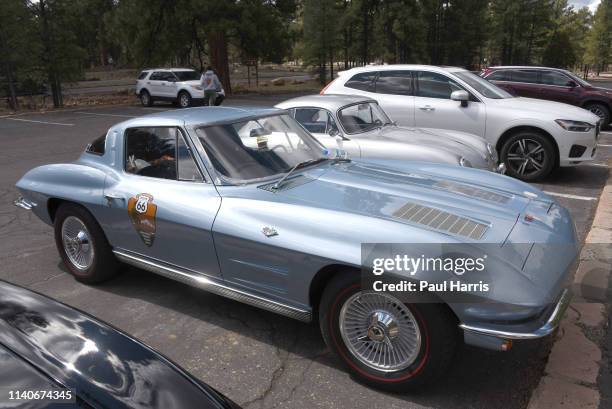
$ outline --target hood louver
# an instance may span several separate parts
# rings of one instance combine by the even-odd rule
[[[452,192],[475,198],[486,200],[491,202],[500,203],[507,203],[511,198],[511,197],[497,193],[467,185],[445,181],[439,181],[433,186]]]
[[[488,229],[489,225],[456,215],[437,209],[408,202],[393,213],[394,217],[416,224],[428,227],[455,235],[461,236],[476,240],[480,240],[484,235]]]

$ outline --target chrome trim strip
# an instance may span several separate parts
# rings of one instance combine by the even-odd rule
[[[567,308],[569,307],[572,296],[569,290],[565,289],[563,293],[546,323],[541,327],[532,332],[524,333],[509,332],[478,327],[468,325],[463,323],[458,326],[463,329],[463,330],[483,335],[491,336],[506,339],[535,339],[544,337],[551,334],[558,326]]]
[[[312,322],[312,314],[309,310],[304,310],[262,297],[245,292],[214,281],[205,276],[176,267],[170,266],[119,250],[112,250],[116,257],[122,262],[186,284],[228,298],[286,316],[305,322]]]
[[[18,207],[22,208],[26,210],[31,210],[38,205],[34,202],[29,201],[20,196],[20,197],[13,202],[14,205]]]

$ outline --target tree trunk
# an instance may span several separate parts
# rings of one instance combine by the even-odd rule
[[[208,36],[211,64],[217,72],[226,94],[231,94],[230,72],[228,58],[227,42],[225,32],[220,30],[220,31],[211,32]]]
[[[15,89],[13,76],[12,74],[12,70],[10,66],[10,62],[7,62],[6,69],[7,80],[9,92],[9,105],[12,110],[17,110],[18,108],[18,102]]]

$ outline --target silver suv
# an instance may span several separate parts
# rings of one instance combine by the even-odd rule
[[[183,68],[172,68],[170,69],[153,69],[143,70],[138,77],[136,85],[136,92],[143,106],[150,106],[156,101],[169,101],[176,102],[182,109],[191,106],[198,101],[203,101],[204,95],[200,82],[201,74],[191,69]]]

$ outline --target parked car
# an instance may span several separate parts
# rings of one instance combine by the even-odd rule
[[[164,356],[119,330],[89,315],[37,293],[0,280],[0,386],[3,390],[3,407],[49,408],[53,407],[70,408],[181,408],[240,409],[237,405],[211,387],[198,380]]]
[[[610,122],[611,118],[610,114],[612,110],[612,89],[596,87],[567,70],[557,68],[518,66],[497,66],[487,68],[480,73],[482,77],[502,88],[518,96],[556,101],[577,106],[588,110],[600,117],[602,126],[607,126]]]
[[[324,339],[357,378],[381,388],[403,390],[430,381],[445,372],[461,335],[470,344],[501,350],[509,348],[511,339],[539,338],[553,332],[569,300],[566,285],[578,253],[576,234],[569,212],[544,193],[520,181],[490,172],[438,163],[394,161],[392,165],[353,161],[332,155],[283,109],[213,107],[169,111],[131,119],[116,125],[88,146],[76,162],[41,166],[28,171],[16,184],[22,196],[14,202],[54,227],[56,246],[69,272],[84,283],[97,283],[111,278],[126,263],[217,294],[307,322],[317,315]],[[441,257],[447,244],[463,244],[472,251],[496,251],[488,257],[486,274],[493,287],[470,302],[454,302],[441,293],[436,303],[403,303],[397,294],[376,292],[362,287],[362,243],[431,243]],[[568,245],[561,252],[555,243]],[[399,278],[411,278],[408,273],[399,273]],[[527,244],[519,251],[514,243]]]
[[[517,98],[482,78],[462,68],[410,65],[386,65],[355,68],[340,73],[338,77],[322,90],[321,94],[357,94],[376,99],[393,120],[401,125],[429,128],[441,128],[472,133],[484,137],[496,148],[501,162],[505,163],[509,175],[528,181],[538,180],[547,176],[558,166],[571,166],[594,159],[599,131],[599,117],[585,110],[565,104],[528,98]]]
[[[359,96],[335,95],[313,95],[294,98],[277,104],[276,107],[289,110],[293,117],[325,146],[329,149],[338,149],[348,152],[352,158],[411,160],[445,163],[501,172],[505,170],[504,165],[498,165],[497,154],[492,146],[479,136],[461,132],[436,129],[417,129],[397,126],[387,115],[375,100]]]
[[[172,68],[170,69],[153,69],[143,70],[138,77],[136,85],[136,94],[139,98],[143,106],[152,106],[155,101],[169,101],[177,103],[179,107],[184,108],[203,102],[204,98],[204,93],[200,82],[201,74],[191,69],[183,68]],[[223,89],[219,91],[219,95],[215,104],[219,106],[225,97],[225,93]]]

